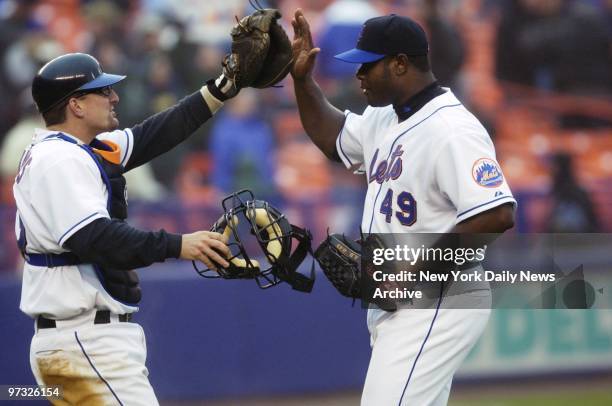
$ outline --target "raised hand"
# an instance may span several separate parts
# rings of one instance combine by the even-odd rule
[[[292,24],[294,31],[294,36],[292,44],[293,56],[294,63],[290,73],[295,80],[302,80],[311,75],[315,63],[316,55],[320,52],[320,48],[314,48],[309,25],[301,9],[297,9],[294,16]]]

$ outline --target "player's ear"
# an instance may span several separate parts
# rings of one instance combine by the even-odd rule
[[[408,57],[404,54],[397,54],[393,59],[392,67],[393,71],[396,75],[400,76],[406,73],[408,69],[409,62]]]
[[[74,115],[79,118],[85,117],[84,116],[84,109],[82,104],[77,98],[73,97],[72,97],[68,100],[67,107],[72,113]]]

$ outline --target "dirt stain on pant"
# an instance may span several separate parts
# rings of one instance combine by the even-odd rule
[[[63,391],[62,400],[49,400],[54,406],[75,405],[85,405],[89,406],[108,405],[113,405],[118,404],[106,384],[100,378],[84,356],[81,354],[62,351],[58,351],[52,355],[37,356],[37,365],[42,379],[45,385],[57,385],[61,387]]]

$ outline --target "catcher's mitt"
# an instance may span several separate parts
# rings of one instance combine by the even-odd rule
[[[361,265],[361,248],[359,244],[346,238],[344,235],[336,234],[332,234],[319,246],[315,252],[315,257],[326,276],[338,291],[344,296],[357,299],[362,297],[361,286],[361,273],[360,269]]]
[[[285,31],[276,21],[282,16],[277,9],[268,9],[258,8],[254,13],[241,19],[233,28],[231,32],[232,39],[231,52],[223,58],[223,74],[234,82],[238,89],[248,87],[263,88],[273,86],[284,78],[290,70],[293,56],[291,43]]]

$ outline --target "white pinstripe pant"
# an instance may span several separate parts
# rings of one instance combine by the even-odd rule
[[[372,353],[361,401],[361,406],[441,406],[447,404],[453,376],[484,330],[490,314],[491,294],[489,290],[480,290],[445,299],[443,306],[424,309],[405,308],[392,313],[384,313],[380,310],[368,310],[368,325],[371,336]],[[461,306],[466,307],[466,303],[473,300],[475,309],[453,308],[451,300],[460,300]]]
[[[157,405],[158,402],[148,379],[148,371],[145,365],[146,355],[146,343],[142,327],[135,323],[116,321],[116,315],[110,324],[93,324],[93,315],[74,320],[57,323],[57,327],[38,330],[31,341],[30,356],[31,367],[38,385],[60,385],[63,389],[64,401],[53,401],[54,405],[78,404],[87,405]]]

